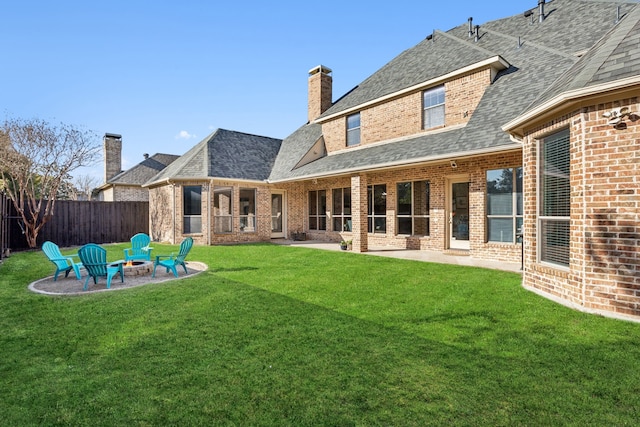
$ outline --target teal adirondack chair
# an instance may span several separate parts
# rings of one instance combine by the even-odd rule
[[[92,276],[94,280],[94,284],[97,284],[97,277],[106,277],[108,290],[110,288],[112,279],[116,274],[120,273],[121,282],[124,282],[124,275],[123,262],[121,261],[116,264],[110,265],[106,260],[106,250],[98,245],[97,244],[89,243],[80,248],[78,254],[88,274],[84,286],[84,290],[88,290],[88,281]]]
[[[181,265],[184,269],[186,275],[188,273],[185,262],[185,258],[191,249],[193,245],[193,239],[190,237],[188,237],[182,241],[178,255],[173,254],[169,255],[159,255],[155,257],[154,267],[152,277],[155,277],[156,267],[159,265],[166,268],[166,272],[172,271],[175,277],[178,277],[176,266]],[[163,261],[161,258],[169,258]]]
[[[131,238],[131,248],[124,249],[125,261],[134,260],[144,260],[151,261],[151,252],[153,248],[149,247],[150,242],[150,238],[147,234],[143,233],[138,233]]]
[[[78,257],[78,254],[70,255],[62,255],[57,244],[47,241],[42,244],[42,250],[50,261],[56,266],[56,271],[54,275],[54,281],[57,281],[59,273],[64,272],[67,278],[71,270],[73,270],[78,280],[81,279],[80,269],[84,266],[79,262],[74,262],[73,257]]]

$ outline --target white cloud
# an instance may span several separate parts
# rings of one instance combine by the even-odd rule
[[[175,138],[177,139],[181,139],[188,140],[194,138],[196,138],[196,135],[192,134],[185,130],[182,130],[177,134]]]

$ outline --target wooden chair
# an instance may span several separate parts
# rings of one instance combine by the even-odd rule
[[[168,255],[159,255],[155,257],[154,267],[152,277],[155,277],[156,267],[159,265],[166,268],[166,272],[172,271],[175,277],[178,277],[176,266],[181,265],[184,269],[186,275],[188,272],[185,263],[185,259],[193,245],[193,239],[190,237],[188,237],[182,241],[178,255],[176,257],[174,254]],[[165,260],[161,260],[161,258],[170,258]]]
[[[109,289],[111,284],[112,279],[116,274],[120,273],[121,282],[124,282],[124,275],[123,262],[118,260],[117,264],[110,265],[106,260],[106,250],[98,245],[97,244],[89,243],[80,248],[78,254],[88,274],[84,286],[84,290],[88,290],[88,281],[91,276],[94,280],[94,284],[97,284],[97,277],[106,277],[107,283],[107,289]]]
[[[62,255],[57,244],[47,241],[42,244],[42,250],[47,257],[56,267],[56,271],[54,275],[54,281],[57,281],[59,273],[64,272],[67,278],[71,270],[73,270],[78,280],[81,279],[80,269],[84,266],[79,262],[74,262],[73,257],[78,257],[78,254],[68,255]]]
[[[132,247],[124,250],[125,261],[134,260],[144,260],[151,261],[151,252],[153,248],[149,247],[150,242],[150,238],[147,234],[143,233],[138,233],[130,239]]]

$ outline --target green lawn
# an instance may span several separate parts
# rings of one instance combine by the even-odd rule
[[[53,267],[39,251],[15,254],[0,266],[0,425],[37,425],[145,426],[156,425],[393,426],[456,425],[636,425],[640,416],[640,325],[571,311],[520,288],[520,275],[497,271],[265,244],[193,248],[189,258],[207,263],[210,270],[193,278],[112,292],[57,298],[29,292],[28,283],[53,273]],[[107,245],[110,260],[121,256],[123,245]]]

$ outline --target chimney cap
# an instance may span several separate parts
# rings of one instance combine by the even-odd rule
[[[104,137],[107,138],[121,139],[123,137],[119,134],[109,133],[105,133]]]
[[[332,72],[332,70],[328,67],[321,65],[319,65],[309,70],[309,76],[314,75],[318,73],[329,74],[333,73]]]

